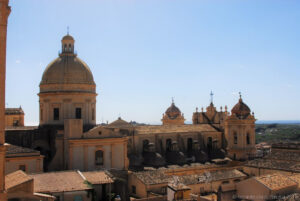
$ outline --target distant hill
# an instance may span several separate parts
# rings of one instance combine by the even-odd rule
[[[269,142],[290,141],[300,141],[300,123],[294,122],[294,121],[288,124],[286,120],[285,123],[274,123],[260,124],[256,124],[256,130],[255,128],[256,134],[256,143],[265,142]]]
[[[300,124],[300,120],[259,120],[255,123],[258,124]]]

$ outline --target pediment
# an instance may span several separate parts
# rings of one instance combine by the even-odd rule
[[[86,138],[100,139],[103,138],[114,138],[123,137],[119,131],[120,130],[116,129],[107,128],[103,126],[100,126],[96,127],[83,134],[83,137]]]

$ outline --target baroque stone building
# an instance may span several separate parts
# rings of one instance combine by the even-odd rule
[[[211,160],[228,156],[233,159],[240,160],[245,160],[255,154],[255,119],[249,108],[241,98],[229,113],[226,106],[223,112],[222,106],[218,112],[212,101],[205,111],[196,109],[192,118],[194,124],[185,124],[184,115],[172,100],[171,106],[164,112],[162,119],[162,125],[139,125],[128,123],[120,118],[112,123],[103,125],[96,125],[96,85],[91,71],[87,64],[78,58],[74,50],[75,39],[68,34],[62,38],[61,52],[58,58],[51,62],[44,71],[40,85],[39,101],[40,105],[40,122],[39,127],[11,129],[7,130],[6,134],[8,141],[12,144],[35,149],[45,156],[44,167],[46,171],[74,169],[89,171],[104,168],[109,169],[113,168],[117,169],[138,168],[145,166],[159,167],[171,164],[182,164],[197,162],[204,163]]]
[[[22,108],[20,107],[18,108],[6,108],[5,111],[5,127],[20,127],[24,126],[24,116],[25,114]]]
[[[128,165],[127,152],[127,138],[115,131],[96,126],[96,85],[93,78],[93,74],[87,64],[78,58],[74,50],[75,39],[68,34],[61,39],[62,48],[58,58],[51,62],[46,68],[43,74],[40,84],[39,102],[40,108],[40,122],[38,127],[34,127],[10,128],[6,130],[7,141],[12,144],[35,149],[39,151],[45,156],[44,167],[44,171],[53,171],[74,169],[78,169],[83,171],[100,169],[104,168],[109,169],[113,168],[118,169],[127,169]]]
[[[113,125],[107,125],[111,127],[117,127],[121,130],[123,134],[128,136],[128,155],[131,167],[140,166],[163,166],[169,164],[184,164],[192,162],[199,162],[204,163],[213,159],[222,158],[227,156],[235,160],[246,160],[255,156],[255,120],[254,115],[250,113],[249,107],[244,103],[240,97],[239,101],[233,108],[230,115],[225,105],[225,111],[217,111],[212,101],[205,111],[198,112],[198,108],[193,115],[193,124],[184,124],[184,118],[179,108],[175,106],[174,100],[166,111],[162,118],[163,125],[148,125],[134,126],[121,119],[117,120]]]

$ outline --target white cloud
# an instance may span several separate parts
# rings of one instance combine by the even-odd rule
[[[234,97],[235,96],[239,95],[239,92],[233,92],[231,93]]]
[[[20,60],[16,60],[15,62],[16,64],[20,64],[22,62]]]

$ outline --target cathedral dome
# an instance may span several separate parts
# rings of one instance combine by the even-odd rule
[[[93,85],[95,84],[92,73],[88,66],[82,60],[75,56],[60,56],[60,57],[51,62],[47,67],[44,72],[42,78],[41,85],[46,84],[88,84]]]
[[[166,113],[167,116],[171,119],[175,119],[182,114],[181,113],[181,112],[179,108],[175,106],[174,102],[172,102],[171,106],[167,109],[165,113]]]
[[[234,113],[237,117],[241,118],[245,118],[249,115],[251,111],[249,107],[244,103],[241,97],[240,96],[239,102],[233,107],[231,111],[233,115]]]
[[[44,71],[40,85],[42,86],[55,84],[61,85],[76,84],[95,85],[92,73],[90,69],[87,64],[77,57],[77,56],[74,52],[74,41],[73,37],[68,34],[62,38],[62,50],[58,58],[51,62]]]

